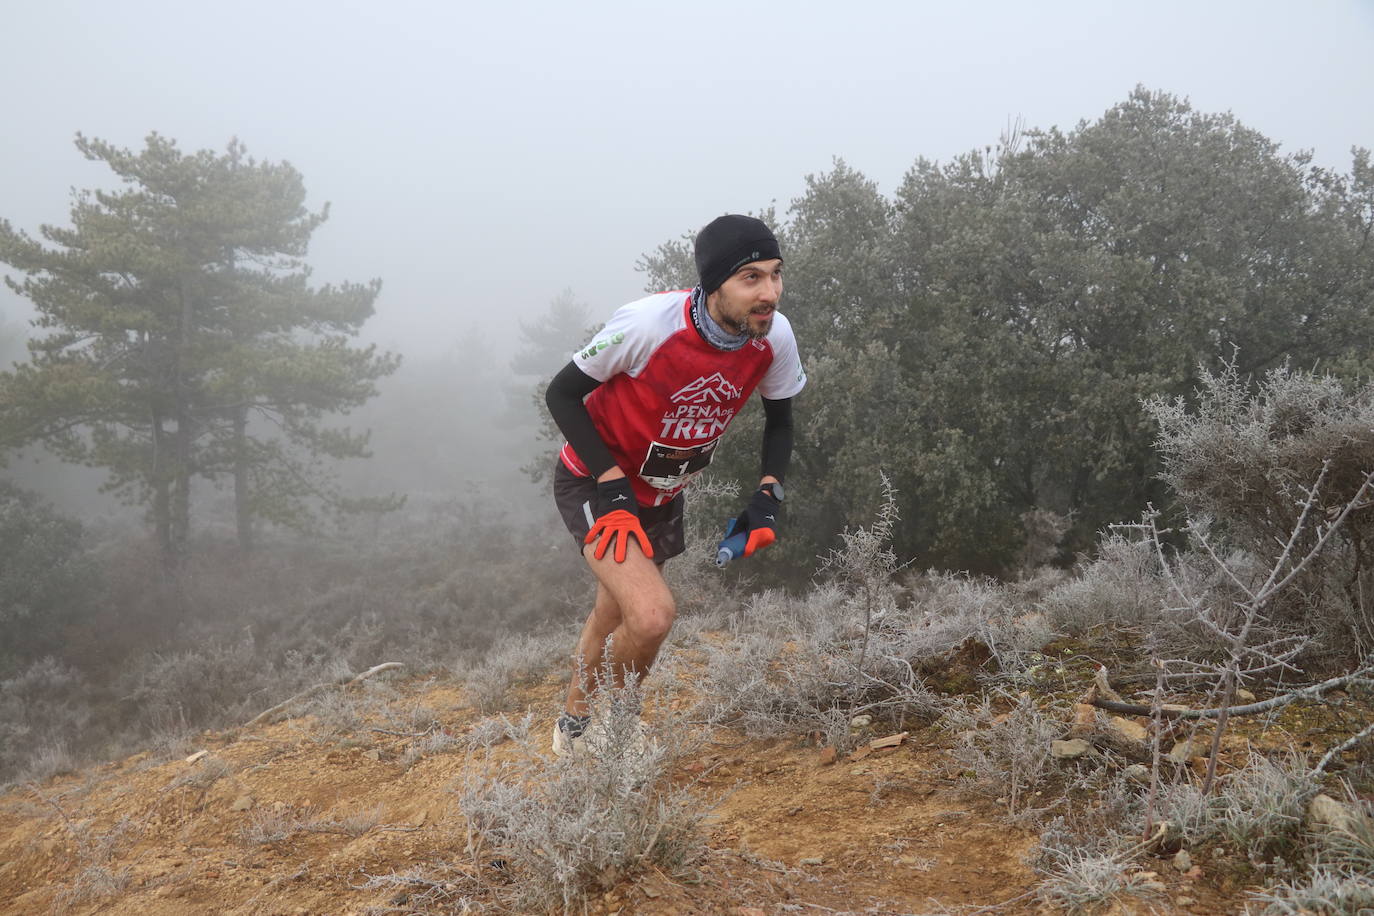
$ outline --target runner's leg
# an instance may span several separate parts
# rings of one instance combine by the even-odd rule
[[[626,672],[633,672],[642,677],[647,674],[675,619],[675,603],[658,566],[632,546],[623,563],[615,563],[610,550],[600,561],[593,558],[593,544],[584,549],[584,556],[598,580],[597,599],[580,637],[577,650],[580,664],[575,667],[565,709],[569,713],[584,716],[587,712],[585,679],[594,679],[602,668],[607,636],[610,636],[610,664],[617,687],[623,686]]]

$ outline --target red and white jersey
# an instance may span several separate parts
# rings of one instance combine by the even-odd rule
[[[669,500],[709,463],[724,431],[756,388],[764,399],[788,399],[803,389],[806,379],[790,324],[782,312],[775,312],[769,336],[750,341],[736,351],[722,351],[705,341],[691,319],[691,290],[653,294],[620,308],[592,342],[571,357],[581,371],[603,383],[587,398],[586,405],[594,425],[620,467],[625,471],[641,504],[654,506]],[[564,445],[560,457],[569,470],[582,477],[590,474],[569,444]]]

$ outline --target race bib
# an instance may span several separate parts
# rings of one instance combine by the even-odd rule
[[[639,472],[641,478],[654,487],[661,490],[679,490],[693,477],[709,465],[715,449],[720,441],[718,437],[704,444],[686,447],[667,445],[657,442],[651,443]]]

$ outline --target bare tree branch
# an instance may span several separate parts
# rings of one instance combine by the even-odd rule
[[[1374,679],[1367,676],[1374,673],[1374,664],[1363,666],[1356,672],[1327,680],[1318,684],[1274,696],[1266,700],[1244,705],[1209,709],[1193,709],[1165,705],[1160,708],[1159,713],[1162,717],[1172,719],[1195,719],[1218,718],[1224,711],[1229,715],[1251,715],[1283,707],[1299,700],[1315,699],[1332,690],[1355,686],[1374,687]],[[1081,701],[1105,710],[1127,715],[1152,715],[1152,706],[1112,701],[1100,698],[1092,691]]]
[[[357,685],[378,673],[405,667],[402,663],[391,662],[377,665],[355,676],[350,674],[339,677],[333,681],[314,685],[254,717],[242,726],[246,728],[261,724],[277,714],[283,712],[298,702],[334,687],[350,688]]]

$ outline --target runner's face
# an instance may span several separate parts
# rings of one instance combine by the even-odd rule
[[[729,277],[720,288],[708,296],[707,309],[712,318],[726,330],[736,334],[743,333],[754,339],[761,339],[768,335],[783,288],[781,258],[747,263]]]

